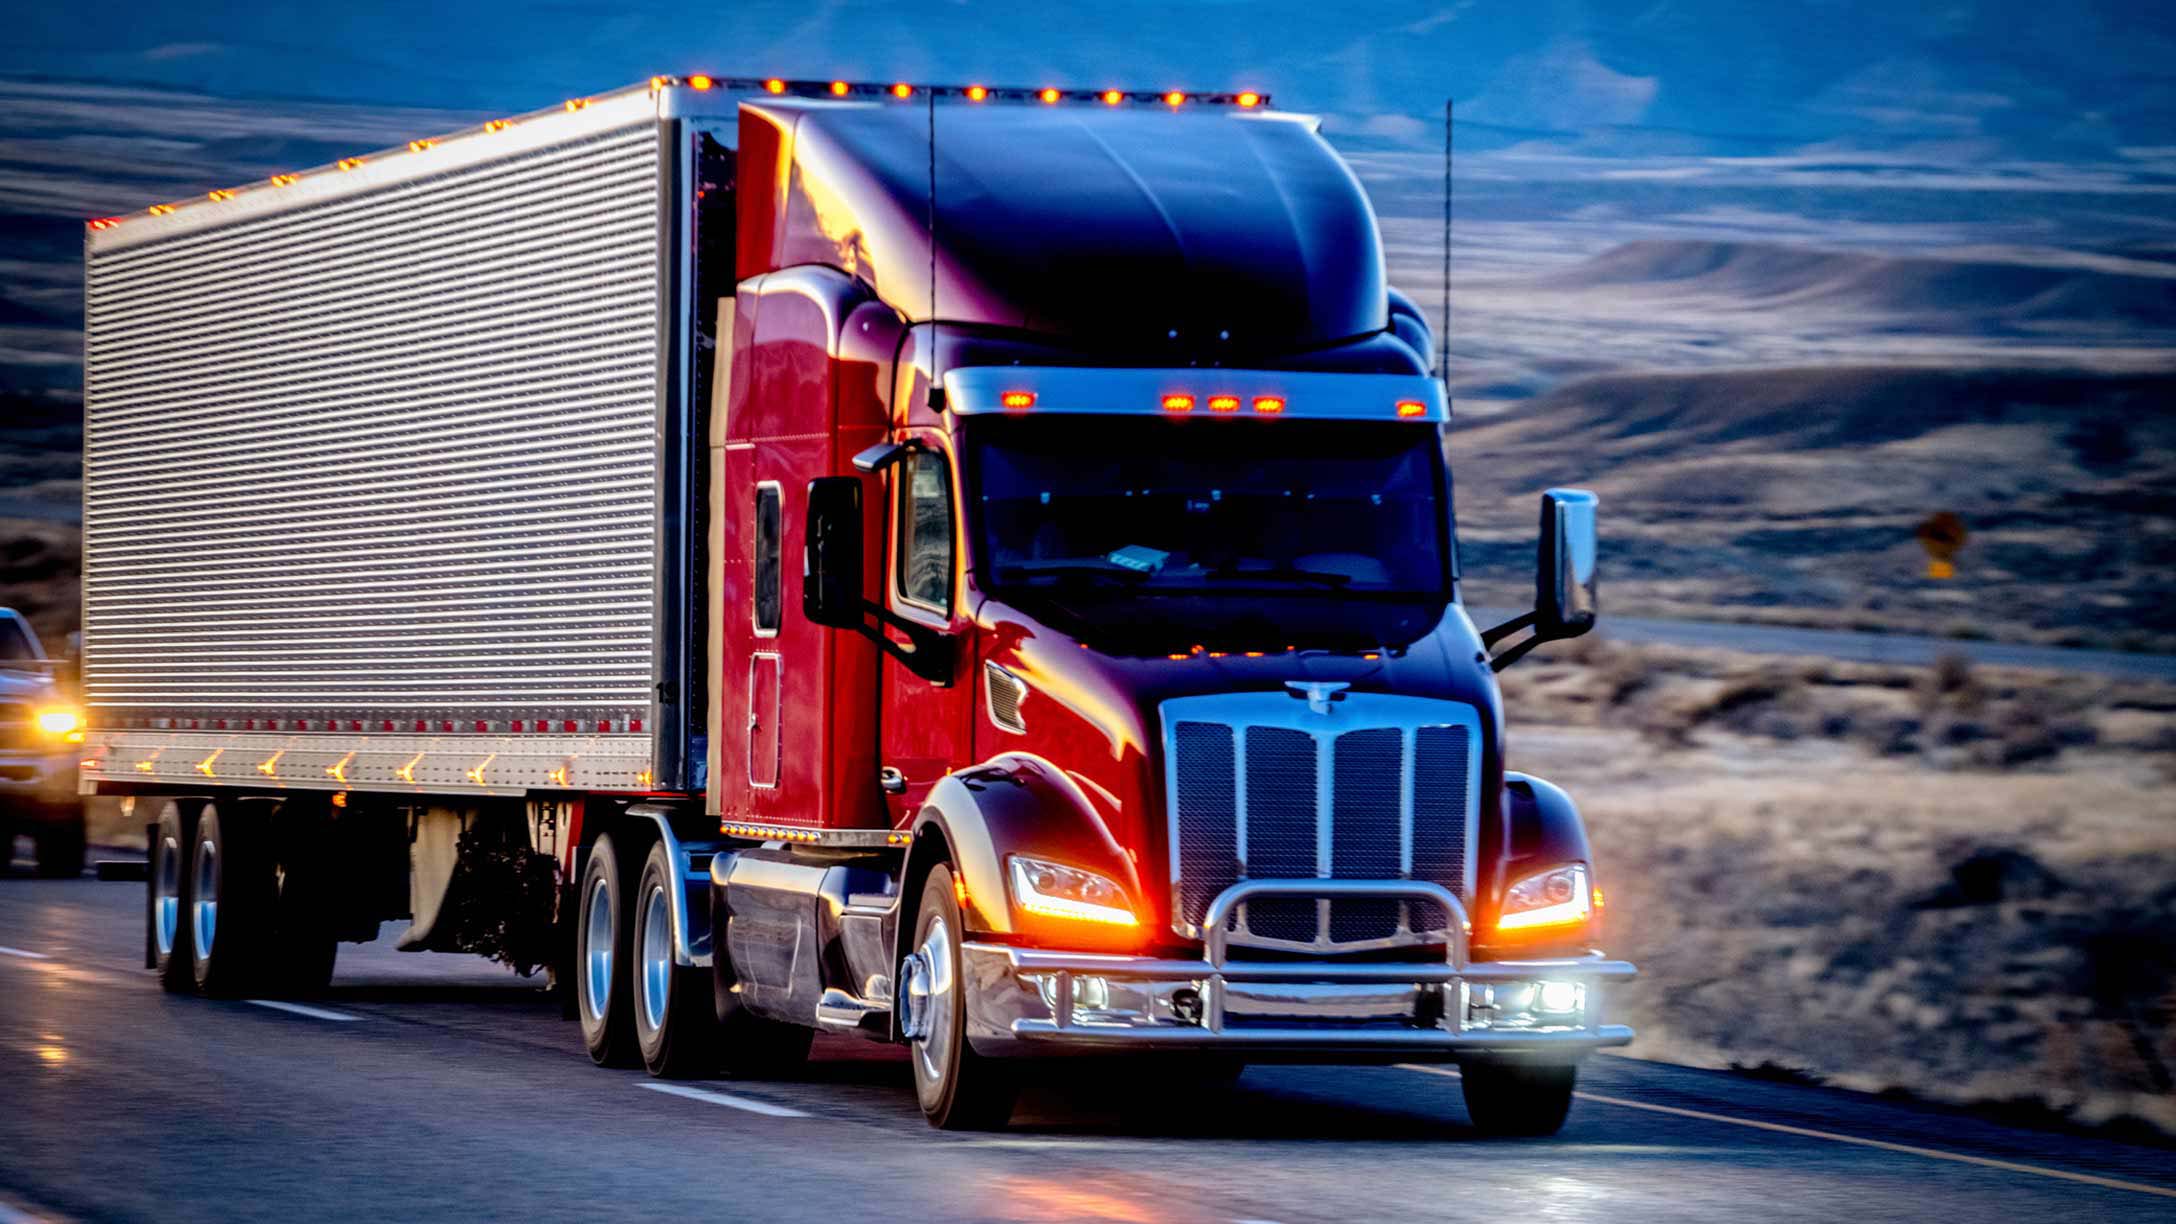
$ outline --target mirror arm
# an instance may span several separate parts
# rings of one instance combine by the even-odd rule
[[[1489,658],[1489,665],[1492,672],[1501,672],[1513,664],[1545,640],[1541,635],[1536,634],[1519,642],[1503,652]]]
[[[1512,634],[1535,625],[1538,620],[1538,611],[1531,610],[1481,633],[1481,641],[1484,647],[1493,649],[1496,644]]]
[[[876,618],[877,627],[864,622],[858,626],[858,631],[917,676],[936,685],[945,686],[951,682],[954,662],[952,655],[953,638],[948,634],[902,617],[874,602],[864,600],[862,607],[863,612]],[[896,628],[909,639],[906,645],[896,642],[883,631],[884,627]]]

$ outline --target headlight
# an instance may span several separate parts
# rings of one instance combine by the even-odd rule
[[[1009,858],[1010,876],[1015,903],[1024,911],[1047,916],[1069,918],[1120,926],[1132,926],[1138,923],[1123,891],[1116,883],[1099,874],[1043,860],[1016,855]]]
[[[51,735],[60,736],[65,735],[78,729],[81,721],[74,712],[63,709],[41,710],[37,715],[37,723],[41,731]]]
[[[1496,927],[1500,931],[1571,925],[1587,922],[1593,911],[1587,871],[1584,865],[1574,864],[1556,868],[1519,880],[1507,890]]]

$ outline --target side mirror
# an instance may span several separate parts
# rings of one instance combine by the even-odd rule
[[[831,628],[860,629],[864,625],[863,576],[863,526],[860,478],[848,476],[831,476],[814,479],[808,485],[802,593],[802,612],[810,622]]]
[[[1598,544],[1596,518],[1598,498],[1589,491],[1559,488],[1542,493],[1534,610],[1483,632],[1482,643],[1490,649],[1519,630],[1531,629],[1531,635],[1489,659],[1492,670],[1501,671],[1543,642],[1567,639],[1587,633],[1598,620],[1597,573]]]
[[[1596,561],[1598,546],[1596,516],[1598,498],[1591,492],[1574,489],[1552,489],[1542,493],[1538,555],[1535,633],[1546,641],[1581,636],[1593,627],[1598,617]]]

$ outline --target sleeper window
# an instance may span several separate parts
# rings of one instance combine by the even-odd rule
[[[763,484],[756,491],[754,523],[754,621],[756,631],[761,634],[775,634],[780,626],[781,596],[781,506],[780,487],[775,484]]]

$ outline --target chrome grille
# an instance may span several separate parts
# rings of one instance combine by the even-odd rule
[[[1175,930],[1195,938],[1212,898],[1241,879],[1419,879],[1441,884],[1462,899],[1470,898],[1479,746],[1478,716],[1471,706],[1383,694],[1346,694],[1321,712],[1286,694],[1249,693],[1175,699],[1163,704]],[[1440,906],[1375,899],[1337,901],[1283,898],[1251,902],[1234,917],[1232,943],[1267,947],[1354,950],[1427,941],[1449,921]]]
[[[662,176],[655,119],[379,185],[341,198],[266,209],[211,226],[93,250],[87,260],[84,594],[89,705],[130,713],[451,714],[637,718],[650,706],[654,667]]]

